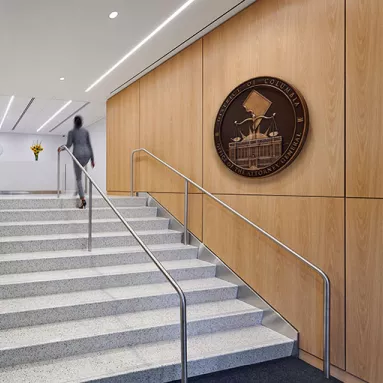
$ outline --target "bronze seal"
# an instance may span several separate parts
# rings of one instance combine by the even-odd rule
[[[264,177],[272,175],[284,169],[292,163],[299,154],[305,142],[309,127],[309,115],[305,101],[299,92],[286,82],[274,77],[257,77],[241,84],[230,93],[220,108],[215,122],[214,135],[215,146],[218,154],[225,165],[234,172],[240,175],[248,177]]]

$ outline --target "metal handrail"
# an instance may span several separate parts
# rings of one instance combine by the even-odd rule
[[[322,277],[324,284],[324,305],[323,309],[324,313],[323,343],[324,347],[323,352],[323,370],[326,378],[330,379],[330,281],[326,273],[276,238],[260,227],[255,224],[244,216],[215,196],[193,181],[153,154],[144,148],[140,148],[132,151],[131,158],[131,195],[134,196],[134,154],[140,152],[144,152],[174,172],[185,180],[185,204],[184,209],[185,213],[184,222],[184,240],[186,244],[188,231],[187,228],[188,194],[188,185],[189,183],[240,218],[271,240],[307,265]]]
[[[187,383],[188,379],[187,366],[187,327],[186,304],[186,298],[184,292],[178,284],[159,261],[157,259],[152,252],[144,243],[137,234],[118,211],[107,196],[102,191],[89,174],[70,151],[66,146],[62,146],[61,150],[65,150],[90,181],[89,190],[89,228],[88,249],[91,250],[92,246],[92,187],[93,185],[103,198],[120,220],[161,272],[176,291],[180,299],[180,312],[181,334],[181,379],[182,383]],[[60,198],[60,151],[58,153],[58,169],[57,187],[58,185],[57,197]]]

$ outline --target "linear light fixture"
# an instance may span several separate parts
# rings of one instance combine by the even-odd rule
[[[6,117],[8,113],[15,96],[13,95],[12,95],[8,103],[4,114],[0,124],[0,129],[1,129]]]
[[[88,105],[91,103],[89,102],[87,102],[79,108],[77,109],[71,114],[59,123],[56,126],[49,130],[50,133],[59,127],[83,109]]]
[[[130,51],[115,64],[109,69],[99,78],[91,85],[84,92],[88,92],[92,89],[99,83],[119,66],[127,59],[132,55],[146,43],[154,36],[159,32],[169,23],[187,8],[196,0],[188,0],[161,24],[146,37],[139,43]]]
[[[17,121],[16,122],[12,129],[12,131],[14,131],[24,116],[25,115],[32,104],[34,102],[35,98],[31,98],[29,102],[22,113],[21,114]]]
[[[64,105],[54,114],[38,129],[37,128],[37,132],[38,132],[42,129],[51,121],[58,115],[67,107],[72,103],[72,100],[70,100]]]

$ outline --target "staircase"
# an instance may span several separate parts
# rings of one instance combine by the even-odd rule
[[[75,209],[75,200],[71,198],[44,197],[0,197],[0,382],[8,383],[112,382],[171,382],[180,378],[179,298],[170,285],[101,198],[93,198],[93,252],[87,252],[88,212]],[[238,299],[238,286],[216,277],[216,265],[198,259],[198,248],[181,244],[181,232],[169,230],[169,219],[157,217],[157,207],[148,207],[146,198],[139,197],[131,198],[115,197],[112,201],[118,209],[184,290],[187,300],[189,377],[293,355],[294,341],[262,325],[263,311]]]

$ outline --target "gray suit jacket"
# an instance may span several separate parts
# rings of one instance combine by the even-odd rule
[[[90,158],[90,160],[94,163],[94,158],[92,146],[90,140],[90,136],[88,131],[84,128],[74,128],[69,132],[66,146],[69,148],[73,145],[74,149],[73,150],[73,154],[76,158],[88,162]]]

